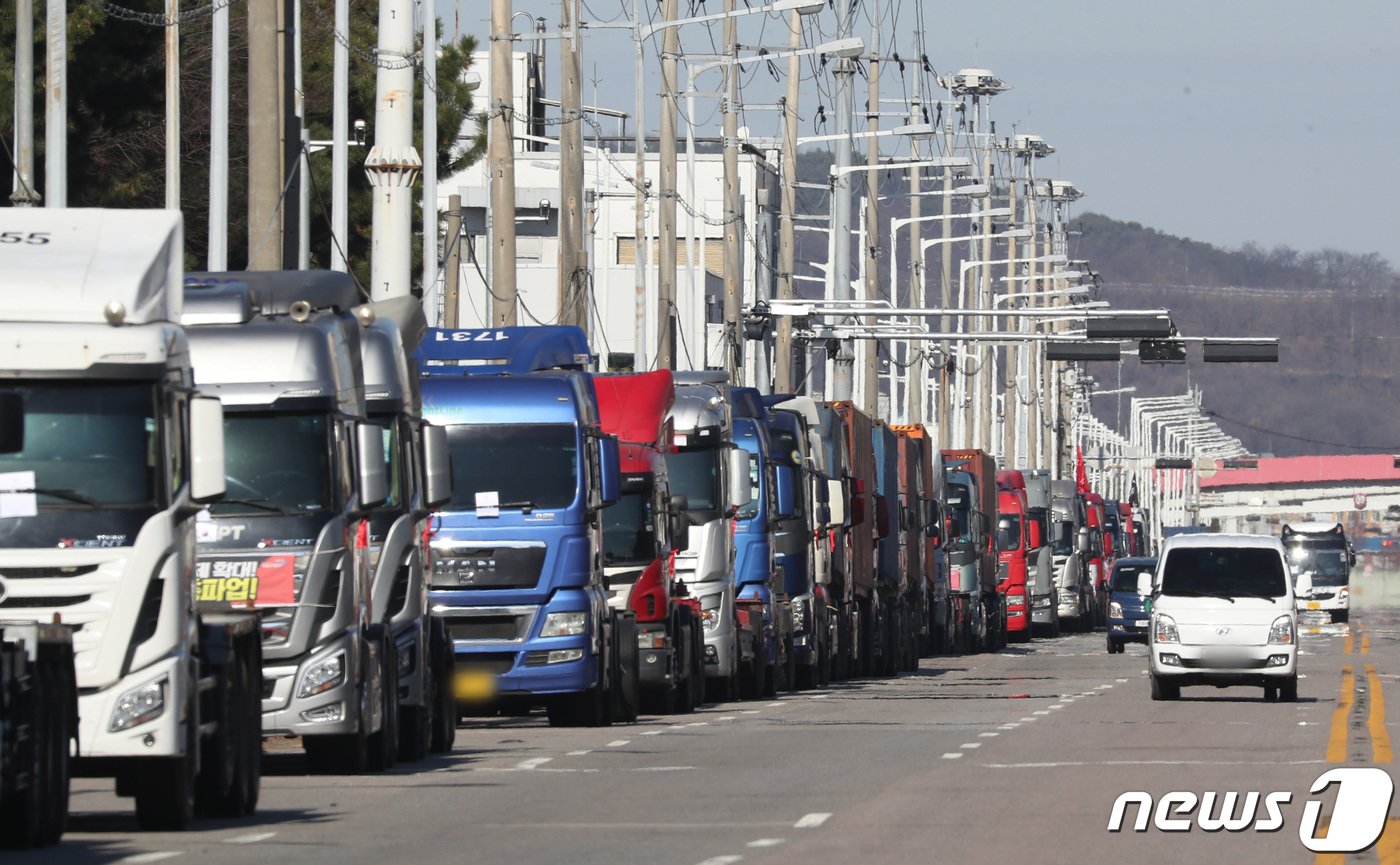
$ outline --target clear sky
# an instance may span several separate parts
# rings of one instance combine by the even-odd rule
[[[1330,246],[1357,253],[1377,252],[1400,267],[1400,3],[1389,0],[1179,0],[1162,4],[1134,0],[1005,0],[983,3],[954,3],[931,0],[878,0],[889,32],[901,34],[892,49],[912,55],[914,11],[923,6],[929,61],[940,74],[974,66],[989,69],[1013,87],[991,103],[999,136],[1015,131],[1040,135],[1058,151],[1038,164],[1038,175],[1069,179],[1087,194],[1078,207],[1225,247],[1285,244],[1304,251]],[[599,78],[598,102],[631,111],[634,96],[631,40],[619,31],[598,31],[585,40],[585,78]],[[437,0],[445,28],[475,33],[484,48],[489,27],[488,0]],[[746,23],[739,41],[786,41],[786,30],[757,16]],[[515,10],[546,18],[551,29],[558,29],[558,0],[513,0]],[[744,100],[770,102],[777,92],[765,71],[750,77]],[[623,0],[587,0],[586,21],[618,17]],[[647,54],[649,129],[655,129],[657,61]],[[685,51],[713,50],[704,27],[685,30]],[[776,115],[747,118],[756,136],[776,133]],[[855,34],[868,38],[870,0],[860,0]],[[697,117],[710,123],[701,134],[718,135],[718,115],[706,109]],[[723,10],[722,0],[698,1],[693,15]],[[804,108],[824,99],[809,82],[803,89]],[[864,80],[857,78],[857,113],[864,103]],[[828,34],[835,28],[830,9],[821,15]],[[900,94],[900,81],[892,77],[885,94]],[[594,101],[594,86],[587,84],[585,100]],[[681,0],[682,15],[693,2]]]

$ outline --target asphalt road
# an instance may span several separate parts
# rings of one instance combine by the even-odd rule
[[[1306,800],[1317,799],[1329,815],[1335,793],[1309,794],[1313,781],[1334,764],[1390,766],[1400,667],[1400,574],[1363,583],[1351,625],[1326,626],[1303,636],[1299,703],[1264,703],[1260,689],[1186,689],[1179,703],[1150,702],[1144,647],[1109,656],[1101,633],[1040,640],[992,655],[924,660],[918,674],[839,684],[824,692],[793,693],[771,700],[710,706],[689,716],[645,717],[635,725],[579,730],[550,730],[542,718],[488,720],[459,730],[455,753],[374,777],[307,777],[295,747],[269,748],[259,815],[245,821],[203,821],[184,834],[140,833],[127,800],[116,799],[105,781],[75,780],[71,828],[60,848],[5,856],[12,863],[294,862],[298,865],[398,863],[673,863],[687,865],[955,862],[1040,863],[1400,862],[1400,825],[1361,855],[1314,854],[1298,838]],[[1131,831],[1136,808],[1128,809],[1125,832],[1107,832],[1113,802],[1126,791],[1145,791],[1156,801],[1168,791],[1290,793],[1281,831],[1163,831]]]

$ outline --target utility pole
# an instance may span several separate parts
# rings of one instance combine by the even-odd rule
[[[1022,396],[1018,389],[1020,367],[1026,351],[1023,343],[1006,347],[1005,375],[1008,385],[1004,390],[1002,417],[1002,453],[1011,468],[1029,467],[1014,462],[1019,457],[1017,432],[1022,411]],[[1017,243],[1013,235],[1007,240],[1006,293],[1017,292],[1016,271]],[[1017,178],[1013,172],[1007,177],[1008,189],[1008,208],[1012,215],[1013,224],[1017,213]],[[1024,332],[1026,322],[1022,319],[1017,322],[1017,329]],[[1007,151],[1011,153],[1012,140],[1008,140]]]
[[[578,0],[561,0],[563,37],[560,41],[560,197],[558,237],[558,319],[560,323],[582,327],[587,333],[589,316],[587,260],[583,244],[584,229],[583,122]]]
[[[836,158],[832,178],[832,232],[834,240],[833,253],[828,271],[828,297],[838,300],[852,300],[853,296],[850,272],[851,201],[844,168],[850,166],[852,159],[851,133],[852,129],[854,60],[840,57],[834,67],[836,114]],[[830,389],[835,400],[848,400],[852,398],[854,382],[854,358],[850,341],[842,341],[833,365],[833,379]],[[852,0],[836,0],[837,39],[849,39],[852,31]]]
[[[437,190],[438,127],[437,120],[437,33],[436,4],[430,0],[421,4],[423,17],[422,32],[424,89],[422,131],[423,140],[422,169],[422,266],[421,289],[423,301],[432,309],[424,309],[429,322],[436,322],[439,294],[437,286],[440,235]]]
[[[866,193],[867,197],[865,239],[862,252],[865,258],[865,301],[880,300],[879,241],[879,138],[872,134],[868,139],[866,159]],[[879,0],[870,0],[870,17],[872,25],[866,115],[866,129],[870,134],[879,130],[880,91],[880,27]],[[875,340],[864,340],[859,343],[863,370],[864,394],[862,409],[871,417],[877,417],[879,401],[878,344]],[[892,407],[895,394],[892,382],[890,398]],[[877,320],[869,317],[865,324],[875,325]]]
[[[278,17],[279,0],[247,0],[248,73],[248,249],[247,270],[274,270],[280,268],[282,251],[282,214],[279,203],[284,175],[279,141],[282,118],[281,87],[278,75]]]
[[[67,58],[67,27],[66,0],[46,0],[47,93],[45,121],[46,147],[46,206],[56,208],[67,207],[67,92],[68,86],[66,74]]]
[[[658,352],[655,365],[658,369],[674,369],[676,365],[675,348],[675,307],[677,267],[676,255],[677,245],[677,165],[676,142],[677,107],[676,80],[679,35],[675,26],[665,26],[662,45],[662,81],[659,153],[660,197],[658,209],[659,222],[658,281]],[[663,0],[662,11],[663,25],[670,25],[678,19],[678,0]],[[638,237],[638,243],[646,243],[646,237]],[[688,262],[688,266],[694,268],[695,262]]]
[[[460,195],[454,194],[449,196],[449,211],[447,215],[446,234],[446,258],[444,315],[442,326],[446,328],[458,328],[459,281],[461,262],[461,202]]]
[[[348,192],[349,68],[348,47],[349,27],[349,0],[335,0],[334,13],[334,30],[338,38],[333,38],[332,213],[330,263],[332,271],[348,272]]]
[[[227,4],[215,6],[212,22],[210,149],[207,267],[210,272],[227,271],[228,223],[229,109],[229,65],[228,50],[230,30],[229,10]]]
[[[910,245],[909,306],[922,306],[928,304],[922,277],[924,269],[921,248],[921,169],[913,166],[910,170],[910,196],[909,211],[911,235]],[[923,424],[928,372],[925,360],[925,343],[906,343],[906,362],[912,362],[911,374],[906,383],[906,417],[909,424]],[[908,123],[912,125],[923,122],[922,113],[922,12],[915,9],[915,68]],[[911,159],[917,162],[921,157],[921,149],[917,136],[911,142]],[[891,272],[894,283],[897,298],[898,274]],[[895,249],[897,238],[891,236],[891,249]],[[908,348],[914,350],[914,358],[907,357]],[[896,394],[891,391],[892,404]]]
[[[374,143],[365,163],[373,191],[370,297],[373,301],[411,295],[411,234],[412,190],[422,164],[413,142],[414,72],[414,33],[412,0],[380,0]],[[505,210],[506,218],[513,221],[513,206]],[[493,50],[503,44],[508,54],[510,43],[493,43]],[[496,214],[502,213],[492,202]],[[513,182],[510,194],[513,202]]]
[[[34,87],[33,24],[33,0],[16,0],[15,93],[15,166],[14,187],[10,200],[16,207],[33,206],[40,202],[34,186],[33,91]]]
[[[632,19],[635,43],[634,73],[635,77],[634,132],[634,333],[633,369],[638,370],[648,369],[648,348],[646,323],[647,267],[649,248],[646,213],[647,188],[645,135],[643,118],[645,105],[643,37],[642,39],[640,7],[643,0],[632,0]]]
[[[737,150],[738,122],[737,108],[739,72],[735,65],[737,58],[736,0],[725,0],[724,10],[727,14],[723,24],[723,53],[728,61],[723,65],[725,93],[722,103],[723,166],[724,182],[724,232],[723,236],[724,288],[723,305],[724,317],[722,345],[725,369],[731,382],[739,383],[743,372],[742,341],[739,331],[739,319],[742,303],[741,249],[740,240],[743,227],[740,203]]]
[[[936,381],[935,420],[938,435],[954,446],[966,446],[961,430],[953,430],[951,420],[954,416],[952,401],[955,393],[954,382],[948,371],[949,359],[953,360],[956,376],[962,349],[961,343],[942,342],[940,346],[940,362]],[[950,169],[943,168],[941,198],[942,202],[940,252],[940,308],[948,309],[953,307],[952,264],[952,209],[953,205],[952,186],[953,177]],[[945,157],[952,156],[954,138],[951,118],[945,121],[943,151]],[[948,316],[941,316],[938,331],[945,334],[950,332],[952,319]]]
[[[778,281],[778,298],[785,301],[795,298],[793,274],[795,263],[795,213],[796,209],[798,105],[800,92],[801,58],[789,55],[787,66],[787,89],[783,104],[783,130],[781,164],[781,198]],[[792,325],[790,316],[778,316],[776,323],[775,338],[774,393],[789,393],[793,391],[793,364]],[[801,15],[796,11],[791,11],[788,22],[790,30],[789,49],[796,52],[801,46]]]
[[[282,172],[279,178],[279,193],[282,229],[280,259],[280,267],[294,270],[299,266],[302,189],[304,178],[300,166],[303,151],[302,114],[299,95],[300,61],[299,44],[300,0],[280,0],[278,7],[279,50],[277,68],[281,99],[279,106],[279,145],[282,155]]]
[[[491,92],[490,115],[488,126],[488,156],[491,184],[490,189],[491,271],[487,288],[492,298],[491,327],[515,326],[517,322],[516,249],[515,234],[515,180],[513,138],[513,99],[511,51],[511,0],[491,0],[492,16],[490,88]]]
[[[180,206],[180,69],[179,0],[165,0],[165,24],[164,28],[165,44],[165,152],[164,157],[165,179],[165,209],[178,210]]]

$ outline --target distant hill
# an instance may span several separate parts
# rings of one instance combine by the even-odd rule
[[[1119,367],[1092,363],[1089,370],[1105,387],[1137,386],[1136,397],[1184,393],[1188,382],[1202,386],[1205,407],[1218,413],[1220,426],[1256,452],[1289,455],[1312,453],[1400,452],[1400,434],[1392,375],[1400,364],[1400,274],[1379,255],[1358,255],[1332,250],[1301,252],[1284,247],[1229,250],[1095,214],[1085,214],[1071,224],[1071,258],[1087,258],[1102,276],[1101,298],[1120,308],[1170,308],[1181,333],[1191,336],[1275,336],[1281,338],[1280,363],[1156,365],[1127,360]],[[1118,410],[1114,396],[1097,399],[1095,413],[1111,422]],[[1129,404],[1124,397],[1121,412],[1126,424]]]

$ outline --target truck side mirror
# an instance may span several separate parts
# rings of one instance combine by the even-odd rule
[[[445,427],[434,425],[425,425],[422,430],[423,470],[423,497],[425,506],[429,508],[439,507],[450,500],[452,492],[452,475],[450,461],[450,451],[447,441],[447,431]]]
[[[670,533],[671,549],[675,552],[685,552],[689,547],[689,531],[690,521],[686,512],[689,506],[687,496],[679,494],[671,494],[668,498],[668,524]]]
[[[1088,528],[1080,528],[1077,536],[1076,545],[1076,551],[1081,554],[1087,554],[1090,550],[1090,536]]]
[[[189,442],[190,464],[190,495],[193,503],[206,504],[216,501],[225,494],[224,435],[222,406],[218,398],[196,397],[189,401],[190,438]]]
[[[843,525],[846,520],[846,500],[844,486],[840,480],[829,479],[826,481],[828,492],[828,516],[827,525]]]
[[[776,480],[776,518],[782,520],[791,519],[795,513],[795,484],[798,480],[797,471],[787,466],[778,464],[775,472]]]
[[[1138,596],[1147,597],[1152,595],[1153,573],[1144,571],[1137,574],[1137,586],[1136,588]]]
[[[0,395],[0,453],[7,454],[20,453],[24,448],[24,408],[22,395],[15,391],[2,391]]]
[[[357,494],[360,510],[368,510],[382,505],[389,497],[388,479],[384,448],[384,428],[375,423],[356,423],[357,458],[356,462]]]
[[[729,505],[736,507],[742,507],[750,503],[752,499],[752,490],[750,474],[750,455],[745,449],[735,447],[728,450],[727,455],[729,474],[728,480],[729,492]]]
[[[605,434],[598,437],[598,450],[600,485],[599,497],[601,506],[606,507],[613,505],[620,499],[621,493],[620,455],[618,440],[615,436]]]

